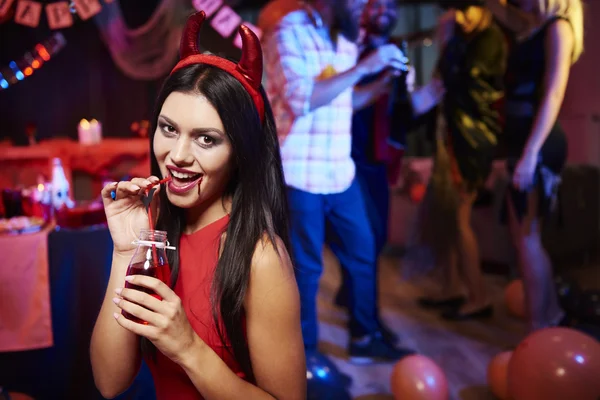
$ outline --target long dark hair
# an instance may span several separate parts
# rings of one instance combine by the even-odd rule
[[[151,169],[153,175],[160,176],[160,170],[153,149],[153,138],[156,131],[158,116],[167,97],[174,92],[178,92],[204,95],[217,111],[233,149],[234,172],[225,194],[232,197],[230,220],[212,284],[211,301],[214,321],[222,343],[233,355],[249,378],[253,378],[249,352],[242,323],[244,311],[243,306],[248,285],[252,258],[256,246],[266,234],[274,246],[276,236],[280,237],[288,250],[289,246],[286,194],[279,147],[273,115],[263,88],[261,92],[265,105],[265,118],[262,124],[250,95],[238,81],[228,73],[209,65],[195,64],[177,71],[166,79],[158,97],[152,123],[153,128],[150,139]],[[160,202],[157,229],[166,231],[171,242],[178,244],[185,225],[185,211],[170,203],[164,191],[160,191]],[[180,263],[178,251],[169,252],[169,260],[172,271],[171,282],[173,288],[178,278]],[[142,342],[142,349],[147,355],[149,341]],[[227,346],[227,338],[231,346]]]

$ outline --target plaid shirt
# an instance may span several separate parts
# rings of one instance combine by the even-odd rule
[[[269,37],[263,49],[266,63],[266,87],[277,125],[286,184],[297,189],[317,194],[343,193],[351,184],[355,174],[355,167],[351,155],[352,87],[346,89],[330,103],[312,111],[309,110],[312,91],[316,80],[323,77],[325,71],[343,72],[355,66],[358,58],[358,46],[339,35],[335,49],[330,39],[327,28],[320,27],[315,14],[311,15],[305,10],[298,10],[285,16]]]

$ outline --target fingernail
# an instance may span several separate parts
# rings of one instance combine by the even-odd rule
[[[115,297],[112,299],[115,304],[119,304],[121,300],[120,298]]]
[[[132,185],[132,189],[134,190],[138,190],[142,189],[140,187],[136,185]]]
[[[131,275],[129,275],[125,277],[125,280],[129,282],[130,282],[135,278]]]
[[[118,319],[120,316],[120,314],[118,313],[113,313],[113,317],[116,319]]]
[[[121,294],[122,290],[122,288],[116,288],[115,291],[116,294],[119,295]]]

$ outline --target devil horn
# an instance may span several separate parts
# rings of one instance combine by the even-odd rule
[[[263,69],[263,60],[262,51],[259,39],[251,29],[244,25],[240,25],[239,31],[242,41],[242,55],[237,67],[238,71],[245,75],[251,85],[256,89],[260,87],[262,79]]]
[[[181,40],[180,47],[180,59],[184,59],[190,55],[196,54],[200,54],[198,47],[198,34],[203,23],[206,18],[206,15],[204,11],[199,11],[189,17],[186,23]]]

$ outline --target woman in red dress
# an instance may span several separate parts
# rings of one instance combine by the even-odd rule
[[[153,176],[106,185],[102,193],[114,250],[111,274],[106,294],[91,340],[91,358],[95,382],[103,396],[111,398],[126,390],[138,373],[142,358],[148,363],[153,376],[158,399],[300,399],[306,396],[306,369],[300,323],[300,303],[292,265],[288,253],[287,208],[279,149],[272,113],[261,85],[262,53],[258,39],[247,27],[239,28],[243,43],[242,58],[238,64],[213,55],[200,54],[195,41],[205,16],[202,11],[189,18],[182,40],[180,61],[167,79],[158,98],[151,139],[151,164]],[[124,287],[127,267],[135,249],[131,242],[150,224],[140,194],[160,177],[171,177],[171,182],[158,189],[159,201],[156,229],[166,231],[170,243],[176,243],[177,250],[167,253],[172,272],[170,286],[152,277],[132,274],[130,283],[153,290],[162,300],[141,291]],[[148,323],[140,324],[122,316],[122,310]]]

